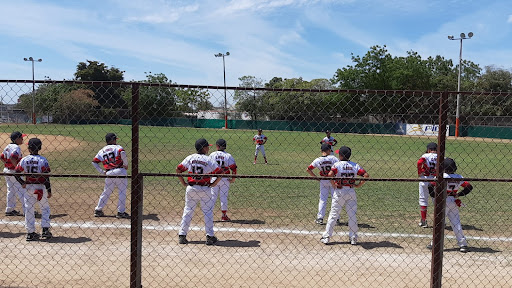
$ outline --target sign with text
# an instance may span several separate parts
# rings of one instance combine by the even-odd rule
[[[438,136],[439,130],[439,125],[425,124],[406,124],[406,135],[413,135],[434,136]],[[449,136],[449,125],[446,125],[446,136]]]

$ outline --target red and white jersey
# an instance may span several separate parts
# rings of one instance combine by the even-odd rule
[[[232,170],[234,175],[236,172],[237,166],[234,158],[231,154],[224,151],[216,151],[212,153],[211,153],[209,157],[218,164],[219,168],[222,170],[222,174],[230,174]]]
[[[450,178],[450,180],[447,180],[447,195],[450,196],[455,196],[458,191],[460,187],[466,188],[465,187],[469,186],[469,182],[463,180],[463,176],[462,176],[458,174],[450,174],[444,173],[444,178]]]
[[[418,161],[417,164],[418,175],[421,176],[434,177],[437,175],[436,174],[437,153],[424,153]]]
[[[20,147],[16,144],[12,143],[7,145],[0,156],[0,157],[4,163],[5,167],[10,170],[14,170],[15,169],[17,164],[23,156]]]
[[[267,140],[267,137],[263,134],[259,135],[255,135],[253,138],[253,141],[257,142],[255,143],[259,145],[264,145]]]
[[[125,151],[122,146],[118,145],[107,145],[101,149],[94,158],[92,162],[97,163],[102,163],[104,167],[107,171],[118,168],[122,168],[128,165]],[[123,162],[123,158],[125,158],[124,160]]]
[[[21,159],[21,160],[18,164],[15,169],[16,173],[23,173],[27,174],[34,173],[50,173],[51,171],[48,162],[46,158],[40,155],[30,155]],[[44,184],[47,177],[41,176],[36,176],[32,177],[28,174],[26,177],[26,184]]]
[[[311,170],[318,168],[320,171],[320,176],[327,176],[328,174],[331,170],[335,163],[339,162],[338,158],[332,155],[328,155],[326,156],[322,156],[317,158],[309,165],[308,169]]]
[[[335,163],[331,170],[334,174],[335,177],[355,178],[356,175],[363,176],[366,172],[360,165],[354,162],[350,161],[340,161]],[[355,183],[356,179],[344,179],[342,180],[336,180],[336,184],[337,188],[342,188],[343,186],[352,187]]]
[[[211,177],[207,176],[193,176],[193,174],[222,174],[222,171],[217,163],[208,156],[209,155],[195,153],[186,157],[177,167],[179,171],[183,172],[188,170],[189,172],[188,183],[194,185],[200,185],[205,186],[209,184]]]
[[[327,136],[323,138],[321,142],[324,143],[326,143],[332,146],[334,146],[336,141],[334,137],[331,137],[333,136],[328,137]]]

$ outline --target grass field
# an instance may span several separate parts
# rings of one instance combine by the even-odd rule
[[[140,127],[140,172],[163,173],[174,173],[175,167],[188,155],[194,152],[194,141],[204,136],[212,145],[218,138],[224,138],[228,144],[228,150],[237,160],[239,175],[249,175],[307,176],[305,169],[320,153],[320,142],[325,133],[274,131],[262,131],[269,139],[265,147],[270,165],[264,165],[260,154],[257,165],[253,165],[254,146],[251,140],[256,131],[162,127]],[[318,205],[318,182],[313,180],[267,179],[238,179],[231,189],[229,202],[231,214],[236,216],[265,215],[266,224],[283,226],[312,225]],[[424,153],[427,142],[438,141],[434,138],[378,135],[332,134],[338,141],[338,146],[345,145],[352,148],[352,160],[358,163],[369,172],[371,178],[416,178],[416,161]],[[131,127],[110,125],[50,125],[0,126],[0,132],[22,131],[32,137],[40,135],[60,135],[74,137],[80,146],[62,151],[44,151],[40,153],[49,159],[53,173],[97,174],[90,162],[99,149],[104,146],[104,135],[108,132],[115,132],[120,138],[119,142],[131,156]],[[388,232],[416,232],[415,223],[418,217],[417,182],[367,182],[365,186],[358,190],[358,217],[362,227],[375,227]],[[511,185],[507,183],[474,182],[475,190],[462,201],[468,206],[461,211],[463,225],[474,228],[478,234],[510,236],[512,229],[509,224],[512,217],[510,210],[512,204]],[[458,172],[466,177],[497,178],[508,178],[512,171],[512,143],[474,139],[447,139],[446,156],[456,159],[459,168]],[[144,182],[145,209],[160,210],[161,201],[169,202],[167,206],[179,215],[182,209],[183,189],[175,178],[147,177]],[[59,178],[56,182],[63,186],[76,184],[77,180]],[[54,144],[66,147],[66,142]]]

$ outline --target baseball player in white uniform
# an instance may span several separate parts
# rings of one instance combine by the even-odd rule
[[[49,239],[53,236],[50,231],[50,208],[48,200],[52,195],[50,180],[48,176],[27,175],[23,181],[20,175],[16,175],[15,178],[26,191],[24,195],[25,213],[25,223],[27,231],[26,241],[34,241],[40,238]],[[22,159],[17,165],[15,169],[16,173],[23,173],[27,174],[34,173],[38,174],[51,172],[49,164],[46,158],[38,154],[42,147],[42,143],[40,139],[36,138],[31,138],[28,143],[28,147],[30,154]],[[40,235],[36,232],[35,225],[34,205],[39,202],[41,209],[41,220],[42,234]]]
[[[326,130],[325,133],[326,133],[326,137],[324,137],[320,143],[320,144],[324,144],[325,143],[330,145],[331,147],[331,155],[335,155],[334,154],[332,147],[336,145],[337,144],[337,140],[333,137],[331,136],[331,132],[328,130]]]
[[[113,133],[107,133],[105,138],[107,145],[100,150],[93,159],[92,164],[100,174],[112,176],[127,176],[128,160],[124,147],[117,145],[117,139],[120,139]],[[129,214],[125,212],[126,208],[126,194],[128,182],[126,178],[105,178],[105,184],[104,189],[95,208],[94,217],[105,217],[103,210],[115,188],[117,186],[119,196],[118,201],[116,218],[121,219],[126,219],[131,218]],[[103,167],[99,166],[101,162]]]
[[[437,144],[433,142],[427,144],[426,153],[421,156],[417,163],[418,176],[421,178],[428,179],[434,178],[436,175],[437,151]],[[427,219],[427,211],[429,195],[428,188],[428,182],[419,182],[419,198],[420,214],[421,218],[419,223],[419,227],[428,228]]]
[[[357,233],[358,229],[356,214],[357,210],[357,199],[355,189],[360,187],[366,182],[361,180],[356,184],[355,176],[361,176],[365,178],[369,178],[369,174],[358,164],[349,160],[351,153],[351,148],[343,146],[338,150],[340,161],[335,163],[328,175],[328,177],[332,177],[355,178],[353,179],[331,180],[331,183],[335,188],[332,201],[331,209],[325,231],[322,236],[321,243],[328,244],[336,222],[344,205],[348,216],[349,235],[350,243],[356,246],[358,237]]]
[[[7,197],[5,215],[8,216],[22,216],[24,212],[24,196],[25,190],[18,182],[14,176],[10,176],[6,175],[5,177],[7,188]],[[20,132],[16,131],[10,134],[11,143],[7,145],[0,156],[0,160],[4,163],[4,173],[15,173],[15,169],[19,161],[23,158],[21,150],[19,146],[23,143],[23,138],[27,135]],[[16,210],[15,211],[16,201],[16,196],[21,204],[22,213]]]
[[[331,145],[327,143],[323,143],[321,147],[322,156],[315,159],[306,169],[307,173],[314,177],[317,177],[313,171],[317,167],[320,171],[320,176],[327,176],[331,169],[339,160],[336,156],[330,155],[331,151]],[[328,196],[333,194],[334,188],[331,184],[330,180],[320,180],[320,191],[319,198],[318,211],[315,223],[322,225],[327,203]]]
[[[222,174],[226,174],[228,175],[232,172],[235,176],[237,173],[237,166],[234,157],[229,153],[225,151],[227,143],[224,139],[220,139],[216,141],[217,151],[210,154],[210,158],[217,163],[222,171]],[[235,178],[223,177],[220,181],[216,186],[211,188],[212,195],[213,199],[213,205],[215,205],[216,200],[220,195],[220,202],[222,214],[221,221],[228,221],[232,220],[227,216],[228,204],[228,196],[230,184],[235,182]],[[218,177],[212,177],[213,183]]]
[[[450,221],[450,223],[456,237],[459,247],[459,251],[465,253],[469,251],[467,242],[463,232],[458,209],[462,204],[459,197],[467,195],[473,190],[473,186],[468,182],[463,180],[463,178],[460,174],[456,174],[457,167],[455,161],[450,158],[445,158],[444,163],[445,172],[442,176],[446,179],[450,179],[447,182],[446,215]],[[435,197],[434,183],[428,183],[428,189],[431,197]],[[432,248],[432,243],[426,247],[430,249]],[[460,187],[464,188],[459,191]]]
[[[257,134],[253,137],[253,141],[256,145],[255,151],[255,155],[253,164],[256,164],[258,154],[261,150],[261,152],[264,158],[265,164],[268,164],[265,152],[264,145],[267,141],[267,137],[263,134],[262,133],[262,129],[258,129],[258,130]]]
[[[196,205],[200,203],[204,216],[206,235],[206,245],[213,245],[219,240],[214,236],[213,213],[213,209],[214,203],[210,187],[215,187],[221,179],[221,176],[211,183],[211,176],[194,176],[194,174],[222,174],[222,171],[216,162],[211,159],[207,154],[210,146],[207,140],[202,138],[195,141],[195,146],[197,153],[188,156],[176,167],[176,173],[182,173],[189,170],[187,183],[181,175],[178,178],[181,184],[186,187],[185,204],[184,210],[180,226],[179,234],[179,244],[188,244],[187,235]]]

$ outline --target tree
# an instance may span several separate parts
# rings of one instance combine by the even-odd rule
[[[99,106],[99,103],[93,98],[94,92],[88,89],[78,89],[62,95],[56,103],[55,108],[53,115],[54,121],[60,123],[69,123],[74,120],[77,121],[87,119],[91,119],[95,117],[95,107]]]
[[[252,120],[256,120],[262,116],[265,112],[263,101],[263,97],[264,91],[258,90],[236,90],[233,98],[236,102],[236,106],[238,111],[244,112],[248,112]],[[242,82],[239,85],[239,87],[253,88],[263,88],[263,80],[260,79],[253,76],[243,76],[238,79]]]

